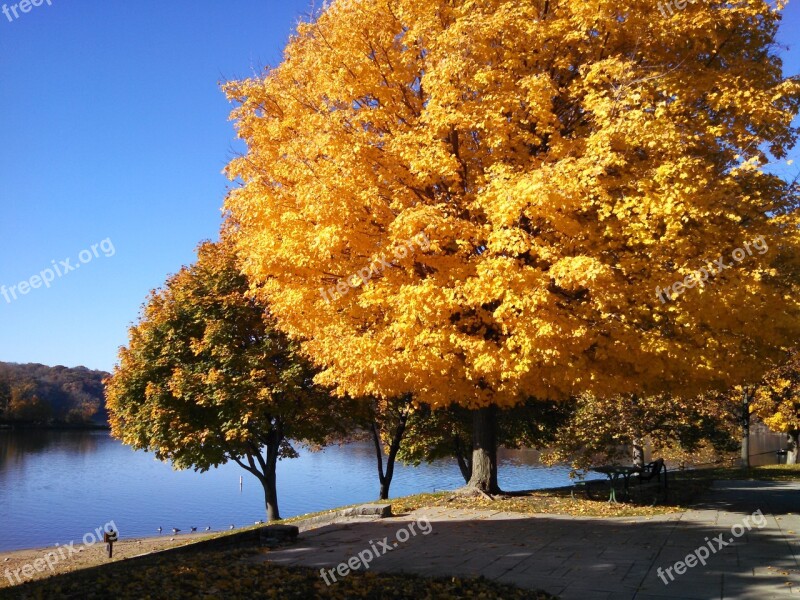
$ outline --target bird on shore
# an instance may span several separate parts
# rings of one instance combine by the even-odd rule
[[[211,530],[211,526],[207,526],[205,529],[205,531],[209,531]]]
[[[265,522],[262,520],[258,520],[254,522],[255,525],[262,524]]]
[[[173,527],[172,530],[173,534],[176,534],[180,532],[181,530],[177,528]]]
[[[157,530],[159,534],[163,531],[163,528],[159,526]]]
[[[233,524],[231,524],[229,528],[231,530],[235,529],[235,525]]]
[[[197,531],[197,527],[191,527],[191,532],[193,533]]]

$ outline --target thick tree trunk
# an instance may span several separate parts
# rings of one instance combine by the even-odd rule
[[[278,452],[280,449],[280,441],[278,441],[273,448],[267,447],[267,467],[264,479],[264,501],[267,506],[267,521],[279,521],[282,515],[278,509],[278,493],[277,480]]]
[[[270,521],[280,520],[276,483],[276,478],[274,472],[272,477],[267,476],[262,480],[265,496],[265,501],[267,520]]]
[[[792,431],[787,434],[789,443],[787,449],[787,455],[786,464],[797,464],[798,454],[800,450],[800,431]]]
[[[265,495],[265,504],[267,517],[268,521],[280,520],[276,482],[276,468],[281,444],[284,438],[283,431],[280,423],[277,421],[273,427],[267,435],[266,442],[266,461],[262,457],[260,452],[257,452],[256,456],[262,471],[263,475],[261,479]]]
[[[501,493],[497,480],[496,405],[478,409],[473,411],[473,451],[471,464],[472,472],[466,487],[470,488],[489,494]]]

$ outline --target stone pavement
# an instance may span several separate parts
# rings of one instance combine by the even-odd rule
[[[268,560],[284,565],[297,565],[331,569],[368,550],[375,555],[368,566],[375,571],[407,572],[431,576],[482,576],[525,588],[544,590],[565,600],[623,600],[800,599],[800,515],[800,482],[721,481],[691,511],[651,517],[597,518],[458,510],[439,508],[421,509],[409,515],[378,520],[353,520],[303,531],[296,544],[268,552]],[[705,561],[677,574],[674,564],[697,550]],[[426,536],[424,523],[416,524],[414,536],[409,531],[412,521],[427,516],[431,528]],[[750,516],[759,509],[765,518]],[[750,530],[743,519],[749,516]]]

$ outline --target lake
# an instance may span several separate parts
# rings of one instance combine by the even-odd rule
[[[113,520],[123,537],[155,536],[160,525],[167,533],[173,526],[188,532],[193,525],[202,531],[207,525],[217,530],[248,525],[265,518],[263,490],[257,479],[233,463],[205,473],[172,470],[170,465],[156,461],[152,454],[133,451],[102,431],[0,431],[0,551],[69,543]],[[283,518],[377,499],[379,486],[373,445],[357,443],[313,453],[300,449],[301,457],[278,462],[278,498]],[[538,462],[538,453],[532,450],[500,451],[499,484],[506,490],[543,488],[570,484],[567,467],[546,468]],[[464,483],[454,459],[416,467],[397,465],[391,488],[392,497],[459,487]]]

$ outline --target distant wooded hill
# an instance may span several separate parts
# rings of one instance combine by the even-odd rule
[[[21,364],[0,362],[0,423],[40,425],[66,424],[73,425],[105,424],[107,420],[102,380],[110,374],[102,371],[91,370],[84,367],[69,368],[62,366],[51,367],[39,364]]]

